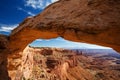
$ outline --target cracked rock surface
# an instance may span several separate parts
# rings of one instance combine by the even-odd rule
[[[111,47],[116,50],[119,51],[120,51],[120,42],[119,44],[120,38],[120,1],[118,0],[61,0],[49,6],[41,13],[31,18],[28,18],[23,21],[17,28],[13,30],[10,36],[10,46],[11,51],[15,52],[23,50],[27,45],[29,43],[38,38],[48,39],[53,38],[60,36],[68,40],[80,42],[84,42],[94,44]]]

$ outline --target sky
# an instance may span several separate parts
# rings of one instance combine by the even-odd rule
[[[60,37],[52,39],[47,40],[45,39],[37,39],[30,44],[30,46],[37,47],[35,46],[40,47],[45,47],[43,46],[47,47],[45,46],[50,47],[55,47],[60,48],[73,49],[110,49],[108,47],[104,47],[96,45],[89,44],[83,43],[74,42],[66,40]],[[41,45],[38,45],[39,44]]]
[[[29,17],[34,16],[40,13],[44,10],[44,8],[53,3],[59,0],[2,0],[0,3],[0,11],[1,9],[0,14],[0,34],[2,34],[9,35],[13,29],[17,27],[25,18]],[[80,43],[68,41],[63,39],[64,38],[59,37],[58,38],[47,40],[41,39],[37,39],[33,42],[29,44],[32,46],[37,47],[51,47],[66,48],[83,48],[87,49],[86,48],[92,49],[96,48],[94,49],[108,49],[108,48],[95,45],[88,44],[84,43]]]
[[[9,35],[9,34],[11,31],[12,30],[27,17],[36,15],[43,11],[44,8],[50,4],[57,1],[58,0],[2,0],[0,3],[0,11],[1,9],[0,14],[0,34],[4,34]]]

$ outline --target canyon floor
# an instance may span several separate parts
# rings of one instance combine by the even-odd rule
[[[9,75],[13,78],[10,79],[15,80],[119,80],[120,78],[120,55],[110,50],[84,50],[80,49],[70,50],[58,48],[43,48],[27,47],[24,51],[19,54],[22,54],[22,58],[20,55],[14,56],[14,59],[9,57],[8,62]],[[15,66],[17,67],[12,67]]]

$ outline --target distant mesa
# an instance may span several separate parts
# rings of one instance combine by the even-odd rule
[[[67,40],[69,40],[77,42],[83,42],[87,43],[96,44],[104,46],[110,47],[119,52],[120,52],[120,0],[61,0],[49,6],[43,11],[43,12],[31,18],[26,18],[18,27],[13,30],[11,34],[7,37],[8,36],[1,36],[0,34],[0,57],[3,59],[0,59],[0,68],[1,72],[0,76],[0,80],[9,80],[8,74],[7,71],[7,55],[4,54],[9,54],[10,57],[13,56],[17,57],[18,54],[16,53],[19,53],[23,51],[27,45],[36,39],[40,38],[45,39],[49,39],[59,37],[61,37]],[[64,72],[66,73],[62,74],[67,76],[66,69],[68,67],[68,63],[66,63],[62,66],[65,66],[65,70],[64,67],[62,69],[66,71]],[[89,75],[91,79],[91,75],[90,75],[80,67],[78,68],[82,70],[80,71],[87,73],[82,75]],[[73,75],[74,71],[78,71],[76,67],[75,70],[70,69],[73,71],[72,73],[69,73]],[[95,76],[102,77],[103,77],[102,73]],[[83,76],[87,79],[88,76]],[[26,74],[27,77],[30,74]],[[41,77],[46,77],[42,75]],[[76,74],[78,78],[79,79],[78,75]],[[19,65],[18,63],[17,67]]]

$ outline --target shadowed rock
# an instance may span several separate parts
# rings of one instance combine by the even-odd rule
[[[43,12],[38,15],[31,18],[28,18],[23,21],[17,28],[13,30],[10,36],[10,46],[11,51],[16,52],[21,51],[31,42],[38,38],[48,39],[53,38],[55,38],[59,36],[63,37],[65,39],[73,41],[90,43],[105,46],[111,47],[116,50],[119,51],[120,51],[120,42],[119,44],[120,38],[120,1],[118,0],[61,0],[47,7]]]
[[[9,76],[8,76],[7,63],[8,62],[7,59],[7,55],[9,51],[8,50],[8,36],[2,35],[0,33],[0,80],[10,80]]]
[[[6,71],[7,59],[5,53],[6,53],[10,52],[6,50],[8,50],[8,47],[12,54],[13,53],[17,53],[21,51],[30,43],[36,39],[40,38],[47,39],[55,38],[60,36],[64,38],[65,39],[78,42],[83,42],[105,46],[111,47],[116,50],[120,52],[120,6],[120,0],[61,0],[47,7],[43,12],[38,15],[31,18],[28,18],[23,21],[16,29],[14,29],[9,37],[9,45],[8,42],[8,38],[0,35],[0,57],[2,57],[1,60],[3,59],[6,59],[1,62],[4,62],[5,60],[5,64],[1,66],[0,64],[0,67],[2,67],[0,72],[0,76],[0,80],[7,80],[8,78],[7,69]],[[1,76],[5,73],[5,77],[1,77]],[[4,42],[3,38],[4,40],[5,38],[5,44]],[[4,58],[3,57],[4,55],[6,57]],[[3,74],[2,72],[3,70]]]

